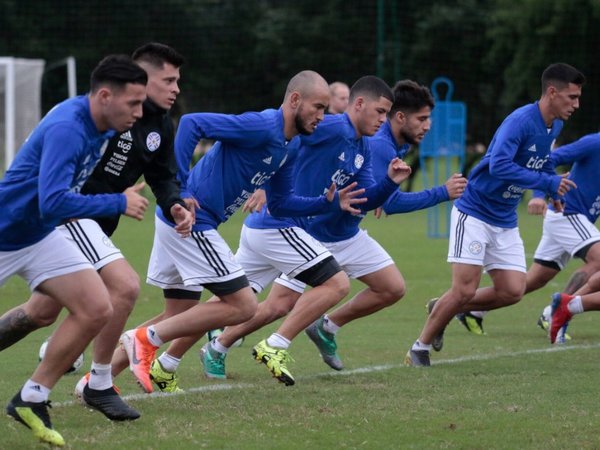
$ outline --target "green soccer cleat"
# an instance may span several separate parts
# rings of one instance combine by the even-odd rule
[[[208,378],[219,379],[226,379],[225,360],[226,354],[218,352],[212,348],[210,341],[201,348],[199,356],[204,369],[205,376]]]
[[[445,328],[440,332],[433,338],[432,345],[433,349],[438,352],[442,350],[444,342],[444,336]],[[427,314],[430,315],[438,300],[438,298],[435,298],[428,301],[426,305]]]
[[[170,393],[179,393],[185,391],[178,386],[178,375],[174,372],[169,372],[165,370],[159,360],[155,359],[151,365],[150,373],[149,371],[150,378],[157,386],[161,392]]]
[[[287,386],[295,385],[295,380],[287,368],[285,363],[292,361],[292,360],[287,350],[270,347],[264,339],[253,348],[252,353],[256,360],[265,364],[275,378],[276,378]]]
[[[57,446],[61,447],[65,445],[64,438],[58,432],[53,429],[48,412],[48,407],[51,407],[50,402],[27,402],[22,400],[19,392],[13,398],[6,407],[6,411],[9,416],[31,429],[33,431],[33,435],[41,441],[49,444],[53,446]]]
[[[485,335],[483,327],[483,319],[475,316],[469,312],[465,313],[460,313],[455,316],[463,325],[468,331],[476,335]]]
[[[336,352],[337,350],[337,345],[335,341],[335,335],[327,332],[323,328],[323,318],[321,318],[316,321],[306,328],[305,333],[317,347],[324,362],[333,369],[338,371],[343,369],[343,364]]]

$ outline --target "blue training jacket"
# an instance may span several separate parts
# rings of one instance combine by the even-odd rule
[[[340,210],[338,194],[331,203],[320,193],[305,198],[293,194],[293,162],[297,155],[300,142],[298,135],[288,142],[284,135],[283,110],[268,109],[261,112],[249,112],[239,115],[231,115],[212,113],[199,113],[184,115],[181,119],[175,141],[175,149],[178,167],[178,175],[184,189],[183,197],[191,195],[199,202],[200,209],[196,211],[195,231],[215,229],[239,209],[253,192],[269,181],[267,188],[268,207],[275,214],[285,216],[299,216]],[[195,147],[201,138],[213,139],[217,141],[212,147],[190,171],[190,164]],[[164,216],[158,207],[156,212],[164,222],[173,225]]]
[[[548,129],[544,122],[537,102],[519,108],[507,116],[496,132],[484,157],[470,173],[467,187],[463,195],[455,202],[455,206],[462,212],[475,217],[491,225],[506,228],[513,228],[517,226],[517,208],[525,189],[539,189],[556,198],[561,176],[554,174],[553,165],[548,162],[552,145],[562,129],[563,122],[557,119],[553,121],[552,127]]]
[[[126,197],[122,194],[82,195],[78,193],[81,187],[93,170],[114,131],[99,133],[91,117],[88,96],[79,96],[65,101],[54,107],[42,120],[24,143],[0,184],[0,202],[3,206],[3,212],[0,216],[0,251],[10,251],[20,249],[40,241],[65,219],[76,218],[110,216],[123,213],[126,209]]]

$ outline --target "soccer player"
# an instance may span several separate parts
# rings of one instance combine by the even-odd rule
[[[544,214],[543,232],[534,256],[534,261],[527,273],[525,294],[532,292],[543,287],[561,271],[573,257],[581,258],[585,263],[572,274],[563,292],[568,295],[580,295],[595,291],[592,275],[600,271],[600,233],[594,224],[597,220],[600,209],[598,202],[600,194],[600,182],[595,169],[600,163],[600,135],[596,133],[585,136],[577,141],[560,147],[551,153],[549,161],[554,167],[567,164],[572,165],[569,178],[579,187],[565,194],[563,211],[557,211],[551,203],[548,209],[543,193],[535,190],[533,199],[529,202],[528,209],[531,214]],[[477,328],[482,326],[482,312],[472,311],[462,316],[468,330],[477,332]],[[537,323],[544,329],[548,331],[549,324],[542,315]],[[551,340],[553,344],[556,339],[556,333],[551,333]],[[552,322],[555,328],[557,322]]]
[[[456,201],[452,210],[448,260],[452,265],[452,287],[439,298],[432,310],[418,339],[407,352],[405,364],[415,366],[429,366],[431,344],[457,313],[473,310],[489,310],[517,303],[523,295],[526,285],[526,270],[524,249],[517,225],[517,208],[525,189],[538,189],[546,192],[556,200],[576,185],[572,180],[556,174],[548,161],[552,144],[562,129],[563,124],[578,107],[584,76],[576,69],[566,64],[556,63],[546,68],[541,77],[542,96],[540,100],[517,109],[506,118],[496,132],[485,156],[472,171],[464,195]],[[493,287],[478,288],[483,267],[492,278]]]
[[[120,193],[134,185],[142,174],[153,191],[159,204],[171,220],[177,223],[177,229],[181,235],[188,237],[194,217],[180,196],[180,188],[176,176],[177,169],[173,147],[174,137],[173,125],[168,112],[180,91],[178,85],[183,58],[173,48],[157,43],[149,43],[137,49],[131,57],[148,73],[147,98],[143,105],[143,115],[131,129],[112,138],[94,171],[81,190],[81,194]],[[111,371],[111,359],[127,319],[136,301],[139,290],[139,277],[109,237],[117,227],[119,219],[117,215],[92,219],[83,219],[66,223],[58,228],[67,238],[76,244],[98,272],[109,292],[114,313],[112,318],[94,340],[94,352],[90,375],[86,374],[80,395],[85,403],[99,410],[112,420],[133,420],[139,418],[140,414],[122,400],[113,386]],[[0,319],[2,340],[0,344],[5,348],[35,329],[54,323],[62,307],[57,301],[39,292],[35,292],[30,300],[8,312]]]
[[[356,213],[360,212],[351,205],[365,201],[355,196],[362,194],[361,190],[352,191],[353,185],[336,192],[335,183],[331,182],[324,194],[308,198],[293,195],[291,182],[293,162],[297,155],[300,134],[311,134],[322,119],[329,100],[328,85],[320,75],[312,71],[303,71],[292,78],[288,84],[281,109],[235,115],[205,113],[187,114],[181,119],[175,143],[180,179],[188,192],[203,207],[196,211],[196,219],[191,238],[179,239],[161,208],[157,209],[155,239],[149,265],[147,282],[162,288],[201,291],[205,286],[221,301],[198,304],[186,311],[150,326],[128,331],[122,335],[121,342],[127,353],[133,374],[144,391],[153,392],[150,372],[156,349],[165,342],[175,339],[242,322],[251,318],[256,309],[257,301],[242,268],[234,258],[228,246],[216,230],[219,224],[225,221],[242,206],[249,196],[268,181],[267,192],[268,206],[273,214],[287,216],[324,213],[341,209]],[[190,171],[189,166],[194,149],[201,138],[213,139],[217,141],[204,157]]]
[[[344,113],[349,103],[350,90],[349,86],[345,83],[338,81],[329,84],[330,92],[330,101],[328,109],[328,114],[339,114]]]
[[[89,94],[64,101],[47,114],[22,146],[11,166],[0,183],[0,201],[5,211],[0,218],[0,283],[15,273],[21,275],[28,283],[31,290],[51,297],[68,310],[68,314],[57,329],[49,343],[44,357],[30,378],[7,405],[7,414],[26,426],[42,441],[59,447],[66,443],[63,438],[52,426],[48,412],[50,391],[94,337],[112,317],[112,308],[106,287],[88,259],[55,227],[66,219],[81,217],[97,217],[124,214],[140,220],[148,204],[135,187],[118,194],[81,195],[79,191],[105,150],[108,138],[131,127],[142,115],[142,104],[146,97],[147,74],[127,56],[109,56],[102,60],[92,73]]]

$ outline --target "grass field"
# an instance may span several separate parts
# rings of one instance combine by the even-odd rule
[[[345,326],[338,335],[339,351],[347,369],[337,374],[323,364],[315,348],[305,336],[299,336],[290,348],[295,361],[289,366],[297,381],[294,387],[284,387],[271,378],[265,366],[255,364],[250,354],[252,345],[269,334],[276,323],[248,337],[242,347],[232,350],[227,359],[229,380],[221,382],[204,379],[195,346],[180,365],[180,383],[188,392],[173,396],[141,394],[129,372],[115,380],[124,395],[143,415],[134,423],[115,423],[73,401],[72,390],[80,375],[65,376],[52,392],[54,427],[65,436],[68,448],[79,449],[330,449],[401,449],[405,448],[524,449],[600,448],[597,375],[600,349],[596,315],[585,314],[576,318],[570,329],[573,339],[569,345],[551,347],[535,321],[552,292],[560,289],[579,262],[574,262],[555,282],[512,307],[489,314],[485,322],[487,336],[469,335],[456,320],[447,328],[445,349],[432,357],[433,366],[425,370],[402,367],[402,358],[425,322],[425,300],[442,293],[450,284],[450,267],[445,261],[447,240],[426,238],[426,214],[422,212],[376,220],[369,216],[363,225],[389,251],[407,280],[408,294],[396,306]],[[1,354],[0,396],[6,404],[36,366],[38,347],[52,329],[40,330]],[[152,214],[140,224],[125,218],[114,239],[143,278],[152,241]],[[42,448],[24,427],[5,417],[0,424],[0,449]],[[135,325],[162,310],[161,290],[144,285],[129,325]],[[541,218],[528,216],[522,210],[520,228],[530,260],[541,231]],[[0,290],[4,311],[28,297],[26,285],[15,277]],[[235,249],[242,216],[237,215],[220,230]],[[91,358],[88,351],[85,364],[87,370]],[[361,287],[353,284],[354,293]]]

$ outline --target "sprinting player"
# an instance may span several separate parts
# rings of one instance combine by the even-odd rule
[[[0,217],[0,283],[17,273],[27,281],[31,290],[49,296],[68,310],[68,314],[53,334],[44,357],[31,377],[7,405],[7,414],[30,429],[38,439],[55,446],[64,446],[65,440],[52,426],[48,411],[50,391],[90,342],[111,318],[113,310],[106,287],[86,257],[55,228],[63,221],[70,218],[112,216],[120,213],[141,220],[148,203],[134,187],[118,194],[81,195],[79,191],[96,164],[114,131],[121,132],[131,127],[142,115],[142,104],[146,97],[147,74],[127,56],[109,56],[102,60],[92,73],[89,94],[64,101],[49,112],[31,134],[0,183],[0,201],[5,211]]]
[[[431,113],[434,106],[434,100],[428,88],[410,80],[401,80],[394,87],[394,103],[388,115],[388,121],[384,124],[376,135],[369,139],[373,163],[373,173],[376,179],[382,179],[385,175],[386,164],[395,157],[403,159],[412,146],[420,143],[431,127]],[[320,320],[307,328],[306,332],[319,349],[324,362],[331,361],[334,369],[341,368],[341,362],[337,353],[335,335],[341,327],[359,318],[370,315],[382,309],[393,305],[403,297],[405,290],[404,279],[392,261],[389,266],[367,273],[357,278],[369,286],[349,301],[326,315]],[[387,215],[411,212],[428,208],[442,202],[458,198],[463,193],[467,180],[460,174],[454,174],[441,186],[419,192],[403,192],[398,190],[383,204],[383,210]],[[435,344],[441,349],[442,342]],[[353,257],[359,258],[360,252]]]
[[[144,391],[153,392],[150,372],[156,349],[165,342],[175,339],[242,322],[251,318],[256,309],[257,301],[244,272],[216,228],[240,208],[255,189],[269,181],[267,188],[268,207],[274,214],[287,216],[324,213],[341,209],[358,213],[351,205],[365,201],[354,196],[362,194],[362,190],[352,191],[353,185],[336,192],[332,182],[325,194],[317,197],[304,198],[293,195],[291,180],[293,165],[299,143],[298,134],[311,134],[322,119],[329,99],[328,85],[317,72],[302,71],[289,81],[282,108],[242,114],[238,116],[206,113],[189,114],[182,117],[175,142],[180,179],[190,194],[203,207],[196,212],[196,220],[191,237],[183,239],[177,237],[172,224],[164,215],[161,209],[157,209],[155,238],[149,265],[147,282],[162,288],[200,291],[204,286],[212,291],[221,301],[198,304],[186,311],[150,326],[128,331],[122,335],[121,342],[127,353],[133,374]],[[216,143],[191,171],[189,167],[193,151],[201,138],[216,139]]]
[[[418,339],[407,352],[405,364],[415,366],[429,366],[431,345],[434,337],[438,336],[457,313],[473,310],[490,310],[517,303],[523,295],[526,285],[526,267],[524,249],[517,225],[517,208],[525,189],[538,189],[547,192],[555,199],[575,187],[574,182],[564,176],[556,175],[548,161],[552,144],[560,132],[563,124],[578,107],[584,76],[576,69],[566,64],[560,63],[548,66],[542,75],[542,95],[539,101],[519,108],[509,115],[497,130],[485,156],[472,171],[464,195],[454,203],[451,219],[448,262],[452,263],[452,286],[435,304]],[[493,281],[493,286],[478,289],[483,266]]]
[[[173,48],[157,43],[149,43],[137,49],[131,58],[148,73],[147,98],[143,105],[143,115],[131,129],[113,137],[96,168],[81,190],[81,194],[120,193],[134,185],[142,174],[153,191],[160,206],[177,225],[176,230],[185,237],[190,234],[193,216],[179,195],[180,188],[176,176],[177,169],[173,147],[174,137],[173,125],[168,112],[179,93],[178,81],[180,77],[179,70],[184,60]],[[99,273],[109,292],[114,315],[94,340],[94,353],[90,374],[86,374],[80,394],[84,402],[103,413],[111,420],[135,420],[141,415],[122,400],[113,386],[111,371],[111,361],[114,350],[139,293],[139,277],[117,247],[113,245],[108,236],[112,235],[119,222],[119,215],[91,219],[83,219],[66,223],[58,228],[68,239],[75,243]],[[1,332],[1,347],[5,348],[35,329],[54,323],[62,307],[57,301],[39,292],[34,292],[28,302],[13,309],[0,318]]]
[[[340,114],[345,112],[348,105],[349,104],[350,90],[349,86],[345,83],[338,81],[329,84],[330,92],[330,101],[328,109],[328,114]]]
[[[577,141],[560,147],[551,153],[549,162],[555,167],[567,164],[572,165],[569,178],[579,187],[565,194],[563,212],[558,211],[551,205],[547,210],[543,192],[535,191],[533,199],[529,202],[528,209],[531,214],[544,214],[543,232],[534,256],[534,261],[527,273],[525,294],[542,288],[562,270],[573,257],[581,258],[585,263],[572,274],[563,292],[569,295],[578,295],[593,292],[594,288],[589,289],[587,283],[591,276],[600,270],[600,233],[594,224],[600,213],[600,179],[597,175],[596,167],[600,166],[600,135],[596,133],[585,136]],[[470,331],[477,331],[477,326],[482,327],[482,317],[481,312],[465,313],[465,320]],[[538,321],[539,326],[547,330],[549,326],[542,316]],[[469,315],[475,318],[469,322]]]

